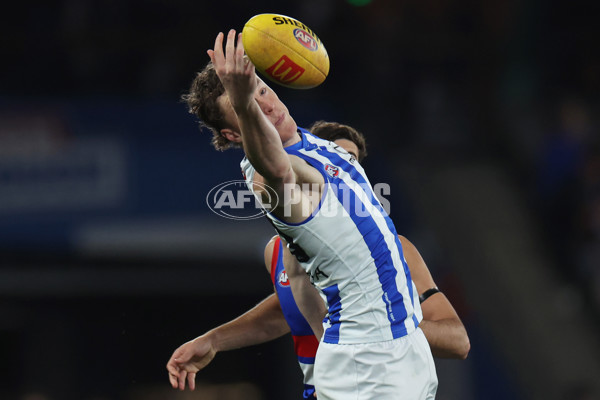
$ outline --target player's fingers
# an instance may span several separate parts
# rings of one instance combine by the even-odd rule
[[[176,376],[176,378],[179,374],[179,369],[177,365],[173,359],[171,359],[167,364],[167,366],[166,367],[170,375]]]
[[[255,69],[255,67],[253,63],[248,59],[246,61],[245,59],[244,69],[244,73],[249,74],[253,74]]]
[[[170,373],[169,374],[169,380],[171,385],[174,389],[178,388],[178,381],[177,376]]]
[[[237,34],[237,45],[235,49],[236,66],[238,71],[241,72],[245,72],[246,68],[246,61],[244,58],[244,49],[242,41],[242,33]]]
[[[255,68],[252,62],[247,55],[244,55],[243,58],[243,70],[244,74],[249,74],[254,73],[254,68]]]
[[[238,51],[240,52],[242,60],[244,61],[242,62],[243,68],[243,72],[246,74],[254,74],[255,67],[251,60],[250,59],[246,53],[245,55],[245,49],[243,44],[242,35],[240,32],[238,39]]]
[[[234,71],[235,69],[235,30],[231,29],[227,36],[227,40],[225,46],[225,60],[227,68],[227,71]]]
[[[220,31],[215,40],[214,48],[212,52],[213,54],[211,60],[215,66],[215,68],[219,67],[224,65],[225,60],[223,50],[223,42],[224,34]],[[210,52],[209,55],[210,57]]]
[[[185,370],[182,370],[179,375],[178,381],[178,385],[180,390],[185,390],[186,381],[187,373]]]
[[[196,373],[190,373],[192,372],[188,373],[188,385],[190,389],[191,390],[195,390],[195,383]]]

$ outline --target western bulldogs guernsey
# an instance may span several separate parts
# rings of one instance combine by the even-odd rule
[[[328,316],[324,324],[323,342],[334,344],[355,344],[387,341],[405,336],[416,330],[422,315],[419,303],[394,225],[376,197],[363,169],[353,157],[334,143],[316,137],[300,127],[301,141],[285,148],[287,153],[302,158],[321,173],[325,182],[320,204],[310,217],[300,224],[286,224],[271,214],[266,214],[282,237],[286,239],[289,248],[327,300]],[[246,158],[240,163],[248,185],[251,190],[255,170]]]
[[[280,238],[275,240],[271,264],[271,279],[275,287],[284,316],[290,328],[294,343],[294,347],[298,360],[299,364],[304,376],[304,387],[303,398],[307,399],[312,397],[315,390],[313,380],[313,373],[315,357],[319,343],[308,323],[303,316],[297,306],[293,297],[288,278],[283,265],[283,247]]]

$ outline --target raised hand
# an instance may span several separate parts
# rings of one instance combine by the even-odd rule
[[[244,50],[241,38],[241,33],[237,35],[237,45],[236,42],[236,31],[232,29],[228,32],[225,48],[223,52],[223,42],[224,34],[220,32],[216,37],[214,49],[207,52],[226,91],[232,106],[236,112],[244,110],[253,98],[257,85],[257,79],[254,66],[247,57],[244,56]]]

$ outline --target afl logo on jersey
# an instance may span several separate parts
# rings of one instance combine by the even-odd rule
[[[288,277],[288,276],[285,270],[282,270],[277,279],[277,282],[280,286],[285,287],[289,287],[290,283]]]
[[[299,43],[306,48],[311,51],[316,51],[318,48],[317,41],[306,31],[297,27],[293,32],[294,36]]]
[[[329,164],[326,164],[325,166],[325,170],[328,175],[333,178],[333,177],[337,177],[339,174],[339,168]]]

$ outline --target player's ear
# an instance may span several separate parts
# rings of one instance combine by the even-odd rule
[[[225,137],[228,141],[236,143],[241,143],[242,139],[240,133],[233,130],[226,128],[224,128],[220,130],[220,132],[221,136]]]

